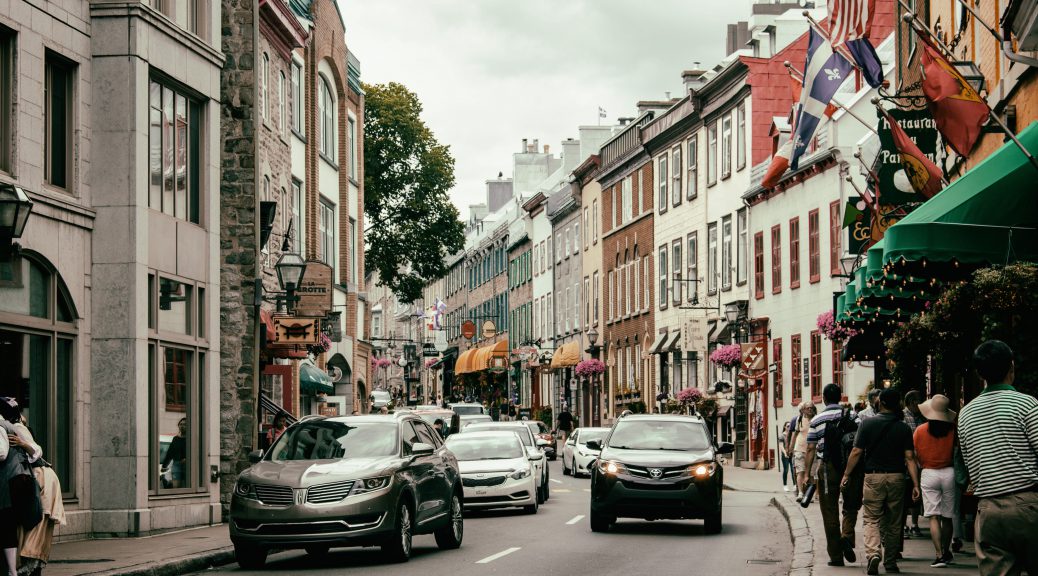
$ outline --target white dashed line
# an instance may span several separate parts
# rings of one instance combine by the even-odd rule
[[[578,515],[565,523],[568,525],[574,525],[586,517],[583,515]]]
[[[591,489],[587,488],[585,488],[584,487],[583,492],[591,492]]]
[[[489,556],[480,560],[475,563],[479,564],[486,564],[505,556],[515,552],[521,549],[520,547],[513,547],[505,550],[496,554]]]
[[[552,492],[557,493],[569,493],[573,491],[569,489],[564,489],[558,488],[560,489],[556,489]]]
[[[550,479],[551,482],[562,484],[563,482],[561,480],[555,479]]]

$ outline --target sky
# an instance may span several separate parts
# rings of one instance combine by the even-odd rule
[[[709,69],[723,58],[727,23],[748,19],[752,0],[413,0],[338,0],[345,21],[347,47],[360,59],[362,80],[369,84],[398,81],[416,93],[423,105],[423,118],[440,142],[449,146],[454,157],[456,182],[450,196],[464,219],[470,204],[485,202],[485,182],[501,173],[510,178],[512,155],[520,150],[522,138],[537,139],[558,155],[563,139],[578,136],[578,126],[597,124],[599,106],[607,112],[602,124],[615,123],[618,117],[635,116],[637,101],[682,96],[681,72],[699,63]]]

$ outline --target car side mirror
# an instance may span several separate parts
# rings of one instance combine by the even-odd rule
[[[715,451],[718,454],[732,454],[735,450],[735,445],[729,442],[721,442],[717,447]]]
[[[537,438],[535,442],[537,446],[542,448],[545,447],[550,446],[550,442],[546,440],[541,438]]]
[[[417,442],[412,445],[411,455],[413,459],[414,458],[432,455],[435,451],[435,447],[429,444],[420,442]]]
[[[262,450],[254,450],[248,454],[248,461],[252,464],[257,464],[262,460],[264,453]]]
[[[587,448],[591,450],[601,450],[602,448],[601,441],[593,439],[594,440],[589,440],[586,444]]]
[[[576,443],[575,439],[571,438],[566,443],[567,445],[574,446]]]

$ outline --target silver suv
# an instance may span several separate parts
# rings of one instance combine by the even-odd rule
[[[312,555],[323,555],[333,546],[380,546],[391,560],[403,562],[410,558],[414,534],[433,533],[440,549],[459,548],[463,535],[463,490],[457,461],[434,430],[420,418],[410,413],[396,414],[307,419],[290,427],[264,455],[257,451],[250,455],[255,464],[241,473],[236,483],[230,507],[230,534],[238,564],[247,570],[263,567],[269,549],[304,549]]]

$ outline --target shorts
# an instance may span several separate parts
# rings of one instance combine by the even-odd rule
[[[953,467],[938,469],[923,469],[920,478],[922,497],[923,515],[927,517],[939,516],[945,518],[955,518],[955,495],[957,488],[955,484]]]
[[[806,471],[806,453],[802,452],[793,452],[793,465],[796,472],[798,473]]]

